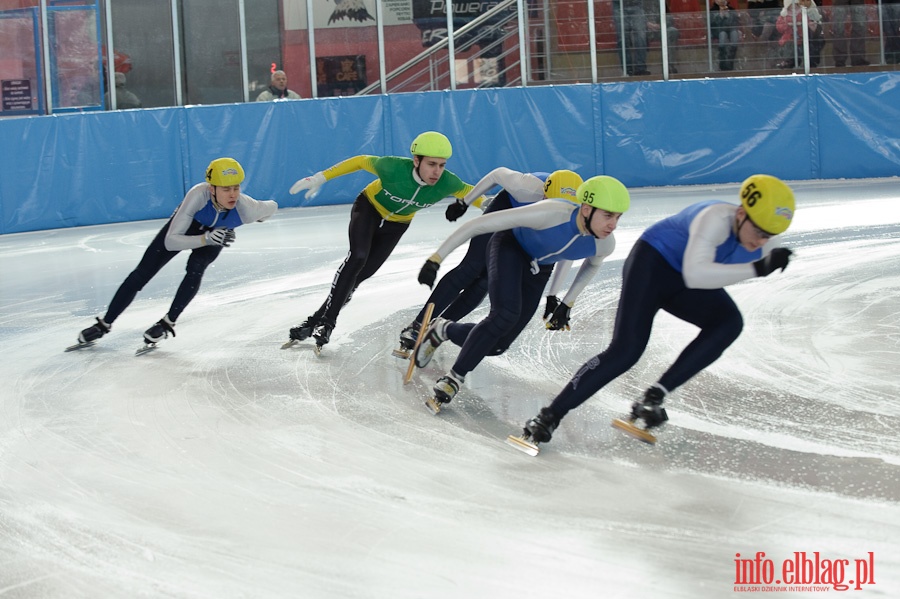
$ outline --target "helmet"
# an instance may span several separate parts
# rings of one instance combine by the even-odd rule
[[[244,171],[240,164],[232,158],[224,157],[213,160],[209,165],[206,172],[206,181],[214,186],[225,187],[239,185],[244,179]]]
[[[434,157],[448,159],[452,156],[452,146],[448,138],[439,132],[431,131],[427,131],[418,135],[413,141],[410,147],[410,151],[412,155]]]
[[[592,177],[582,183],[576,191],[577,201],[596,208],[616,213],[624,213],[630,208],[630,194],[624,185],[614,177],[602,175]]]
[[[790,226],[795,210],[795,199],[792,190],[781,180],[773,176],[761,174],[755,174],[746,179],[742,184],[740,190],[741,204],[751,221],[759,228],[765,232],[774,235],[782,233]]]
[[[545,181],[544,186],[544,195],[548,198],[562,198],[577,203],[576,192],[577,188],[582,184],[583,180],[578,174],[570,170],[557,170],[550,174]]]

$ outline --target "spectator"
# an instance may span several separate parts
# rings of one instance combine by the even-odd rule
[[[619,51],[619,57],[622,61],[627,75],[641,76],[650,74],[646,67],[647,46],[648,38],[647,16],[644,7],[643,0],[613,0],[613,15]],[[650,2],[655,0],[646,0]]]
[[[119,72],[115,72],[116,104],[116,109],[134,109],[142,107],[142,102],[136,95],[125,87],[126,83],[126,74]],[[105,95],[105,101],[106,105],[110,110],[112,107],[110,95],[108,91]]]
[[[769,67],[771,58],[778,55],[778,44],[773,44],[780,36],[776,28],[776,24],[780,9],[780,0],[748,0],[747,8],[753,25],[751,31],[758,44],[764,47],[765,55],[764,69]]]
[[[882,29],[884,37],[884,48],[885,60],[887,64],[900,64],[900,0],[882,0]]]
[[[668,66],[669,73],[677,73],[678,71],[675,65],[678,61],[675,56],[679,37],[679,31],[675,24],[674,17],[668,7],[668,1],[666,4],[666,20],[668,56]],[[647,18],[647,42],[658,41],[662,46],[661,21],[659,17],[659,3],[651,1],[647,6],[646,10]]]
[[[280,70],[275,70],[271,76],[270,85],[262,92],[257,97],[256,101],[270,101],[280,99],[299,99],[302,97],[295,92],[287,88],[287,77],[284,71]]]
[[[806,9],[808,21],[809,53],[810,68],[814,68],[818,66],[821,60],[821,53],[825,43],[824,28],[822,24],[822,17],[814,0],[784,0],[785,6],[777,20],[776,27],[781,34],[780,43],[782,50],[783,60],[776,65],[779,68],[793,68],[795,64],[795,46],[798,50],[796,56],[802,56],[803,52],[802,10]]]
[[[718,43],[718,58],[720,71],[733,71],[734,63],[741,36],[739,12],[726,0],[714,0],[710,10],[710,24],[713,37]]]
[[[832,42],[835,67],[845,67],[847,62],[849,44],[849,58],[852,66],[866,66],[870,64],[865,57],[866,13],[865,0],[833,0],[832,15]],[[848,17],[850,21],[850,37],[848,38],[846,32]]]

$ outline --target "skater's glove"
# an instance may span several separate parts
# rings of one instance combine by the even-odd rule
[[[463,201],[458,198],[455,202],[447,207],[445,214],[446,219],[451,222],[454,222],[465,214],[469,206]]]
[[[555,331],[562,330],[567,331],[571,330],[569,324],[571,307],[561,302],[556,308],[545,325],[547,329]]]
[[[229,247],[236,239],[235,233],[233,229],[214,229],[216,230],[209,231],[204,234],[205,240],[205,245],[217,245],[225,247]]]
[[[290,193],[294,195],[306,189],[305,199],[313,199],[319,192],[323,184],[326,182],[324,174],[320,171],[311,176],[299,180],[294,183],[290,189]]]
[[[768,255],[761,259],[754,262],[753,263],[757,276],[764,277],[779,269],[783,271],[787,266],[793,252],[789,249],[780,247],[772,250]]]
[[[547,295],[546,302],[545,311],[543,316],[543,320],[547,321],[550,316],[552,316],[557,307],[559,306],[560,302],[559,298],[553,295]]]
[[[436,275],[439,268],[441,260],[439,254],[434,254],[427,260],[421,269],[417,279],[420,284],[428,285],[430,289],[433,288],[436,279]]]

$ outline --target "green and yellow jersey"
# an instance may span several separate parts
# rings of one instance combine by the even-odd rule
[[[323,171],[326,181],[353,172],[364,170],[376,175],[377,179],[368,184],[363,191],[369,201],[384,220],[396,222],[410,222],[417,211],[432,205],[447,197],[463,198],[474,187],[464,182],[451,172],[446,169],[436,184],[432,186],[420,181],[414,173],[415,168],[413,159],[393,156],[381,157],[369,155],[358,155],[342,161]]]

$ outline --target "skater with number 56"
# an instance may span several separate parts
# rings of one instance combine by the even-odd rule
[[[643,399],[634,402],[629,417],[613,424],[640,439],[653,444],[655,438],[650,431],[668,420],[663,404],[665,397],[714,362],[740,335],[743,325],[741,313],[724,287],[754,277],[764,277],[787,267],[792,251],[779,246],[779,237],[791,224],[795,209],[794,192],[783,182],[773,176],[758,174],[745,179],[740,188],[740,205],[716,201],[697,203],[649,227],[634,245],[623,267],[623,281],[612,339],[606,350],[586,362],[551,403],[525,425],[522,437],[509,437],[524,451],[536,456],[537,444],[548,442],[561,419],[639,361],[648,343],[654,318],[659,309],[698,327],[700,332],[662,376],[646,390]]]

